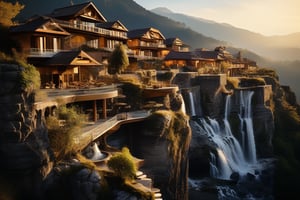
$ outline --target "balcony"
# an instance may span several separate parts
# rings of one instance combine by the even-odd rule
[[[102,28],[97,27],[88,25],[81,23],[76,23],[76,24],[68,22],[68,21],[59,20],[55,19],[55,22],[59,24],[59,25],[63,27],[68,28],[85,31],[95,33],[101,35],[112,37],[116,38],[127,39],[127,35],[125,32],[109,30]]]
[[[165,44],[157,43],[153,43],[145,42],[141,41],[139,45],[142,47],[146,47],[157,48],[166,48],[166,45]]]
[[[61,51],[62,50],[56,49],[43,49],[35,48],[31,48],[27,50],[28,54],[28,57],[42,57],[49,58],[53,56],[57,53]]]

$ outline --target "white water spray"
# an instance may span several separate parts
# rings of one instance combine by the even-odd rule
[[[188,93],[189,97],[190,109],[190,115],[192,116],[196,116],[196,113],[194,99],[193,94],[190,90]]]
[[[95,142],[92,147],[93,153],[93,155],[91,159],[92,160],[96,161],[99,160],[103,159],[105,156],[106,155],[102,153],[98,147],[98,146]]]
[[[241,127],[241,136],[242,141],[241,141],[245,156],[250,163],[255,163],[257,162],[256,155],[256,148],[253,129],[252,115],[251,111],[252,111],[251,101],[254,93],[253,91],[245,91],[241,90],[240,93],[240,111],[239,115]]]
[[[207,120],[203,119],[200,119],[200,123],[202,127],[213,143],[216,144],[216,155],[211,152],[211,176],[222,179],[229,179],[231,174],[234,172],[237,172],[242,175],[252,170],[252,165],[256,163],[256,155],[252,122],[251,113],[251,99],[254,92],[250,92],[242,91],[245,93],[240,97],[241,106],[243,111],[240,115],[241,124],[243,132],[244,138],[243,142],[244,146],[241,146],[239,142],[232,133],[230,125],[228,121],[228,117],[230,113],[230,103],[231,99],[229,95],[226,98],[225,110],[223,123],[224,123],[223,128],[217,120],[208,118]]]

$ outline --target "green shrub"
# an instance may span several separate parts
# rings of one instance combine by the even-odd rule
[[[128,148],[124,147],[122,150],[122,152],[119,152],[113,155],[108,161],[108,167],[113,170],[116,174],[118,176],[124,179],[132,179],[134,178],[136,174],[137,168],[135,164],[134,159],[130,152]]]
[[[32,65],[28,64],[24,62],[19,62],[19,63],[24,69],[21,73],[21,83],[24,88],[28,90],[36,90],[40,88],[40,75],[36,68]]]
[[[55,155],[57,161],[61,160],[70,155],[75,153],[75,149],[76,139],[81,133],[81,127],[84,120],[84,115],[78,113],[75,107],[68,108],[65,106],[60,106],[55,116],[49,116],[46,121],[50,143],[50,145]]]

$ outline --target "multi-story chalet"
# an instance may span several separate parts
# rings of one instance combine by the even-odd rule
[[[128,32],[128,38],[127,42],[128,48],[132,50],[133,51],[133,55],[139,60],[140,59],[153,59],[153,58],[162,60],[168,53],[169,51],[166,47],[165,42],[165,38],[162,33],[158,30],[154,28],[144,28],[142,29],[138,29],[132,30]]]
[[[168,49],[170,50],[182,52],[186,52],[189,51],[189,46],[185,44],[184,44],[182,40],[176,37],[177,38],[168,38],[165,40],[165,44]]]
[[[50,84],[59,87],[67,87],[73,85],[73,82],[86,82],[97,79],[99,71],[103,70],[103,61],[108,58],[115,45],[121,43],[125,44],[127,40],[127,29],[120,21],[108,22],[92,2],[89,2],[56,9],[49,15],[32,18],[26,23],[11,28],[11,32],[14,38],[20,42],[23,50],[28,56],[28,62],[33,64],[39,69],[43,86]]]

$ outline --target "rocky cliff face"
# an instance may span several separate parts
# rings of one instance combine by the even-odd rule
[[[0,187],[0,193],[4,194],[12,192],[14,193],[8,195],[17,199],[33,199],[39,196],[39,188],[43,179],[50,171],[52,167],[52,162],[51,151],[49,147],[47,132],[42,116],[42,113],[34,109],[34,102],[35,92],[24,89],[21,83],[21,73],[24,68],[18,64],[0,64],[0,83],[1,87],[0,92],[0,150],[0,177],[1,185],[5,184],[7,191],[1,191],[4,187]]]
[[[187,116],[180,111],[181,99],[176,97],[170,97],[170,104],[171,110],[156,111],[146,120],[144,122],[127,125],[122,126],[120,130],[107,138],[107,143],[112,146],[119,148],[126,146],[128,147],[133,155],[144,160],[144,163],[140,170],[146,173],[153,181],[153,186],[159,188],[161,191],[163,199],[176,199],[181,200],[188,199],[188,151],[191,135],[191,130],[189,125]]]
[[[224,126],[222,122],[225,116],[226,97],[230,94],[231,104],[228,113],[228,119],[231,125],[232,131],[236,138],[240,137],[240,113],[244,103],[241,97],[241,91],[253,91],[252,102],[252,111],[253,129],[255,138],[257,158],[273,156],[273,152],[272,141],[275,127],[274,126],[274,118],[272,109],[273,103],[273,93],[271,85],[263,85],[255,79],[245,79],[241,80],[240,88],[227,88],[226,77],[217,75],[213,76],[208,75],[199,76],[195,76],[195,74],[183,73],[174,78],[174,83],[182,86],[181,90],[184,94],[190,92],[195,93],[195,88],[198,88],[200,95],[194,95],[195,108],[197,116],[192,118],[196,120],[199,118],[208,117],[215,119],[219,122],[221,127]],[[203,177],[210,176],[210,152],[215,152],[215,146],[205,134],[201,134],[203,131],[196,121],[192,120],[191,119],[190,124],[193,133],[189,152],[190,150],[190,174],[194,177]],[[183,94],[188,108],[191,107],[189,102],[191,97],[187,97],[190,95]],[[200,110],[203,112],[199,115],[197,111],[198,106],[201,106]],[[183,79],[188,80],[186,84]]]

